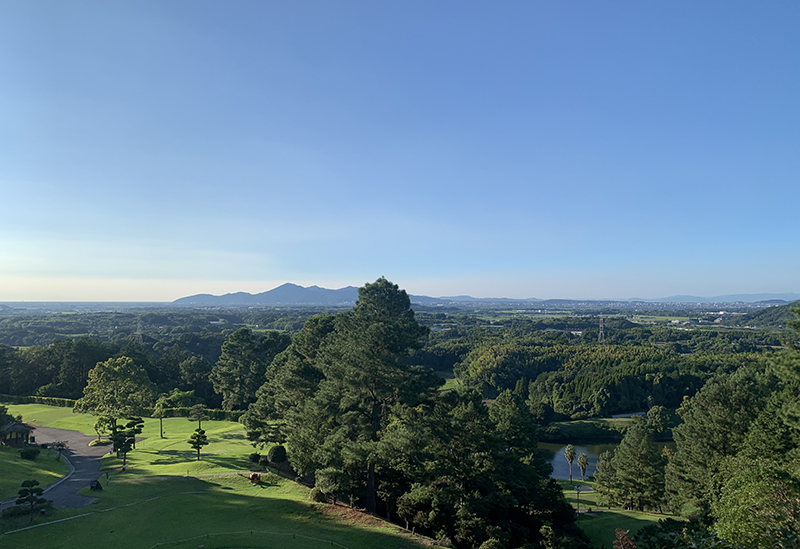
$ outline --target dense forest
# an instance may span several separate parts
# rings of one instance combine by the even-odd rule
[[[575,525],[575,517],[537,450],[537,435],[556,421],[610,416],[617,413],[648,412],[645,419],[634,420],[615,453],[603,456],[596,475],[604,504],[695,517],[691,523],[667,523],[642,532],[638,547],[756,547],[767,538],[771,546],[784,547],[799,530],[800,500],[798,321],[780,324],[789,307],[775,307],[748,315],[747,322],[763,322],[758,328],[635,322],[621,315],[542,317],[412,309],[407,294],[383,278],[362,288],[354,309],[323,309],[219,311],[178,310],[2,317],[0,327],[0,396],[79,400],[77,408],[98,412],[87,400],[94,388],[86,383],[115,368],[134,373],[144,390],[138,406],[117,418],[200,404],[240,416],[255,446],[286,444],[291,467],[329,497],[344,499],[458,547],[471,548],[495,542],[505,546],[583,546],[586,541]],[[660,453],[653,442],[672,433],[677,449]],[[457,381],[443,390],[444,378]]]

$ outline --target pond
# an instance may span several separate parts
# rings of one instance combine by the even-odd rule
[[[553,469],[552,478],[561,479],[570,479],[569,464],[564,456],[564,452],[567,445],[559,443],[547,443],[539,442],[538,447],[545,460],[552,465]],[[580,470],[577,464],[577,457],[582,453],[586,453],[589,464],[586,471],[586,477],[592,476],[596,469],[596,465],[601,454],[607,451],[611,452],[617,447],[619,443],[603,443],[599,444],[574,445],[576,458],[572,466],[572,473],[573,479],[581,479]],[[660,450],[667,445],[674,451],[676,447],[674,442],[655,442]]]
[[[558,479],[570,479],[569,464],[564,456],[564,452],[567,445],[559,443],[539,443],[538,446],[545,460],[552,465],[553,469],[552,477]],[[618,443],[606,443],[600,444],[574,445],[575,449],[576,458],[572,465],[572,475],[573,479],[581,479],[580,469],[577,464],[577,457],[582,453],[586,453],[589,463],[586,470],[586,477],[590,476],[594,474],[599,457],[603,452],[612,451],[618,446]]]

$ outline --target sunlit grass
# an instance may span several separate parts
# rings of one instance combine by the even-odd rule
[[[329,506],[310,503],[308,488],[272,473],[265,474],[260,484],[252,484],[246,477],[252,465],[247,456],[255,450],[246,439],[243,427],[236,422],[203,421],[210,444],[202,449],[200,462],[187,441],[198,424],[183,418],[164,418],[165,439],[159,438],[159,420],[147,418],[142,436],[146,437],[128,457],[129,469],[120,472],[121,460],[108,454],[103,459],[103,469],[110,472],[110,478],[101,477],[103,491],[91,493],[86,487],[81,494],[99,498],[95,504],[79,509],[54,509],[45,517],[34,517],[35,525],[50,521],[48,525],[0,536],[0,546],[23,549],[40,547],[74,549],[90,546],[138,549],[209,534],[208,538],[161,546],[181,549],[192,547],[278,547],[291,549],[329,547],[334,542],[350,549],[389,548],[410,549],[421,547],[420,538],[413,538],[397,527],[366,515],[345,519]],[[38,425],[78,430],[91,435],[94,417],[72,413],[70,409],[31,405],[13,405],[11,411]],[[0,530],[5,532],[30,525],[30,517],[0,520]],[[248,533],[220,536],[210,534],[242,531]],[[269,533],[248,534],[252,530]],[[74,517],[64,522],[51,521]]]

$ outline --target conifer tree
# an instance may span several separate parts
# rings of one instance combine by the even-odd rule
[[[197,454],[197,461],[201,460],[200,459],[200,452],[203,447],[209,444],[208,438],[205,433],[205,430],[198,428],[190,437],[189,442],[190,446],[196,450]]]

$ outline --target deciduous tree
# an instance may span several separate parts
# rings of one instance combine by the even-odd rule
[[[109,419],[112,429],[116,429],[118,419],[136,417],[143,415],[146,407],[152,403],[155,393],[155,386],[150,381],[144,369],[138,366],[130,358],[124,357],[114,358],[97,364],[89,373],[88,383],[84,390],[84,396],[76,402],[73,411],[79,413],[90,413],[96,416],[102,416]]]

